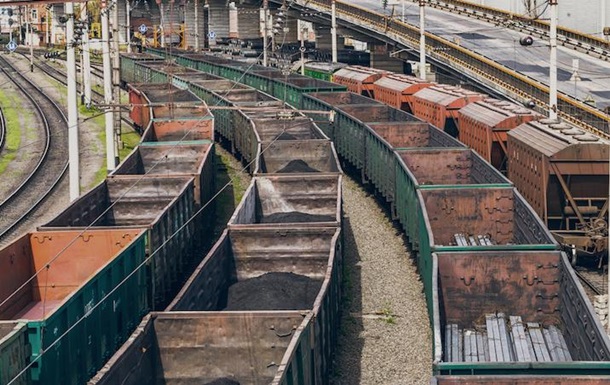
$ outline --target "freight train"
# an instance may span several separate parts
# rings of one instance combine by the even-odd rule
[[[501,173],[448,134],[409,114],[346,91],[345,87],[253,66],[246,67],[205,55],[183,55],[178,52],[175,60],[210,69],[204,74],[159,60],[133,55],[122,56],[122,78],[131,86],[132,118],[138,119],[147,141],[96,189],[95,197],[82,197],[40,231],[0,251],[12,287],[6,290],[6,298],[35,270],[41,272],[24,299],[13,305],[16,309],[42,308],[43,319],[19,321],[10,313],[2,340],[2,382],[29,366],[18,383],[83,384],[109,357],[110,362],[91,380],[91,384],[209,382],[221,378],[239,383],[327,384],[333,348],[337,339],[341,273],[341,169],[330,135],[344,161],[393,204],[393,212],[417,253],[417,263],[424,282],[434,334],[434,382],[457,384],[522,381],[524,375],[559,384],[610,381],[610,344],[564,253],[527,202]],[[153,147],[205,145],[197,133],[209,131],[211,116],[188,92],[206,101],[214,117],[215,133],[255,176],[222,236],[205,257],[195,247],[206,242],[206,203],[211,201],[200,171],[207,167],[193,160],[206,158],[206,146],[174,161]],[[262,302],[255,294],[262,286],[292,285],[306,297]],[[81,281],[61,282],[50,273],[66,271],[100,255],[111,255],[109,265],[86,263],[93,270],[79,269]],[[267,89],[265,94],[212,76],[220,74]],[[72,257],[57,265],[56,250],[68,249],[79,244]],[[107,228],[102,230],[88,227],[96,214]],[[192,266],[198,264],[176,297],[172,296]],[[141,189],[124,187],[127,180],[145,181]],[[294,108],[302,109],[321,126],[284,104],[287,99]],[[16,259],[36,262],[16,270]],[[168,307],[139,320],[148,309],[162,309],[169,299]],[[51,304],[58,307],[47,317],[45,311]],[[133,329],[128,342],[111,358]],[[46,297],[58,289],[64,296]],[[196,211],[203,217],[189,220]]]
[[[344,164],[354,170],[383,197],[392,203],[392,212],[404,230],[414,250],[426,293],[430,318],[434,332],[434,370],[436,383],[475,383],[483,381],[519,381],[528,376],[559,384],[583,381],[583,374],[591,381],[610,381],[610,344],[565,254],[533,209],[507,178],[474,152],[443,131],[403,111],[316,80],[207,55],[175,51],[171,57],[164,50],[151,50],[173,62],[227,78],[236,79],[278,97],[311,116],[334,142]],[[164,81],[196,92],[198,81],[188,82],[192,75],[181,77],[167,73]],[[203,281],[185,290],[178,301],[187,305],[193,296],[204,295]],[[124,68],[145,66],[132,60]],[[123,364],[123,368],[138,357],[131,355]],[[298,361],[309,353],[302,351],[294,356]],[[198,274],[206,278],[209,273],[202,268]],[[332,111],[332,120],[326,120],[328,111]],[[304,378],[299,384],[313,383]]]
[[[177,372],[156,373],[147,365],[165,351],[150,349],[135,367],[129,362],[129,373],[116,380],[113,373],[123,360],[100,373],[91,383],[145,383],[152,376],[165,376],[168,381],[177,376],[193,376],[203,371],[200,361],[190,370],[189,350],[195,357],[207,353],[216,358],[206,360],[211,368],[226,360],[223,351],[234,359],[253,348],[258,352],[237,371],[231,364],[231,376],[249,382],[320,383],[328,376],[333,348],[337,339],[341,265],[341,169],[332,143],[310,119],[270,96],[250,88],[224,82],[212,76],[201,76],[198,90],[221,114],[216,122],[206,104],[193,93],[162,81],[160,76],[187,76],[191,81],[196,71],[167,66],[156,60],[142,70],[143,85],[129,79],[130,115],[142,131],[142,143],[102,182],[33,234],[24,236],[0,252],[3,269],[2,300],[3,321],[0,342],[0,384],[86,384],[134,331],[148,339],[192,328],[202,328],[198,335],[219,346],[224,338],[234,339],[234,353],[224,349],[196,349],[187,343],[173,365],[183,364]],[[223,235],[206,257],[204,251],[210,248],[214,189],[214,135],[221,137],[231,130],[234,153],[255,176]],[[277,293],[270,300],[259,292],[279,288],[298,295],[286,298]],[[211,369],[197,378],[204,383],[222,375]],[[168,308],[172,313],[154,313],[142,320],[147,313]],[[194,270],[195,272],[176,298],[176,293]],[[254,325],[261,328],[248,333],[242,331]],[[193,344],[191,335],[178,332]],[[162,363],[174,354],[171,348]],[[269,367],[269,359],[279,365]]]
[[[269,95],[246,86],[161,61],[139,60],[147,57],[125,55],[122,77],[136,83],[148,80],[149,84],[129,84],[132,106],[131,116],[143,127],[156,115],[144,113],[139,106],[161,104],[152,100],[141,100],[147,89],[165,90],[164,100],[182,101],[178,94],[192,92],[205,101],[216,114],[215,133],[254,176],[220,239],[197,267],[180,292],[164,312],[153,313],[142,322],[130,340],[92,380],[89,384],[133,384],[152,383],[161,379],[166,383],[190,380],[197,382],[300,384],[324,383],[329,374],[333,348],[338,337],[342,250],[341,237],[341,169],[333,144],[311,119]],[[181,86],[175,95],[167,92],[172,83]]]
[[[487,161],[507,175],[532,206],[570,256],[571,262],[575,264],[579,257],[598,260],[600,265],[608,252],[608,221],[608,155],[610,143],[606,136],[598,136],[561,121],[544,119],[543,115],[519,105],[491,98],[487,95],[452,86],[433,83],[410,76],[358,66],[344,66],[332,72],[332,81],[346,86],[350,91],[370,97],[394,107],[408,112],[444,130],[478,152]],[[321,70],[310,69],[311,76],[318,77],[328,73]]]

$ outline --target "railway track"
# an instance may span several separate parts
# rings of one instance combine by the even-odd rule
[[[607,280],[608,276],[598,269],[589,269],[585,267],[579,266],[575,266],[574,268],[577,275],[586,289],[587,293],[593,302],[593,295],[601,295],[606,293],[608,284]]]
[[[17,227],[16,226],[26,221],[36,208],[43,202],[59,183],[68,169],[67,119],[62,111],[49,96],[24,76],[4,58],[0,54],[0,65],[2,71],[34,106],[43,124],[44,150],[37,164],[24,181],[0,203],[0,242]]]
[[[46,74],[62,84],[62,85],[67,86],[66,74],[62,71],[43,61],[35,61],[34,64],[35,66]],[[92,88],[91,93],[98,98],[97,102],[104,103],[104,95]],[[92,67],[92,74],[100,78],[103,78],[103,72],[99,69],[93,66]],[[133,127],[133,122],[129,119],[124,116],[121,116],[122,121],[127,124],[131,127]],[[26,54],[20,53],[23,56],[27,58]],[[81,84],[77,79],[77,84],[80,85]]]
[[[6,122],[5,118],[4,113],[0,107],[0,153],[5,145],[7,133]]]
[[[66,79],[67,75],[62,71],[43,61],[35,61],[34,64],[35,66],[46,74],[59,82],[67,87],[67,83]],[[105,98],[103,94],[93,89],[91,93],[102,99]],[[103,74],[95,71],[92,66],[92,75],[102,78]],[[80,85],[81,83],[77,79],[77,84]],[[21,54],[25,57],[27,55]]]

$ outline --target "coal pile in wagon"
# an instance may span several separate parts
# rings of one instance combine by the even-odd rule
[[[307,162],[302,160],[298,159],[297,160],[293,160],[289,162],[286,166],[281,169],[276,172],[278,173],[312,173],[320,171],[309,166]]]
[[[220,378],[218,378],[210,382],[208,382],[202,385],[240,385],[240,382],[237,381],[230,378],[224,377]]]
[[[322,284],[322,280],[317,280],[298,274],[282,272],[269,272],[260,276],[240,281],[230,286],[228,292],[227,305],[224,310],[301,310],[313,308],[313,304]]]
[[[295,211],[289,212],[281,212],[275,213],[265,216],[261,217],[260,223],[292,223],[315,222],[334,222],[335,218],[329,215],[313,214],[306,213]]]

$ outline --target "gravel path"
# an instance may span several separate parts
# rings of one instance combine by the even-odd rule
[[[352,179],[345,177],[343,186],[344,218],[344,293],[341,332],[332,381],[333,385],[390,385],[429,384],[432,371],[432,341],[422,284],[402,237],[392,225],[373,197],[367,195]]]

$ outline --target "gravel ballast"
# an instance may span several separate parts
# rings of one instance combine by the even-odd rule
[[[344,284],[341,330],[331,384],[338,385],[390,385],[429,384],[432,372],[432,338],[422,285],[415,265],[402,238],[373,198],[367,195],[352,179],[345,177],[343,181],[344,221]]]

